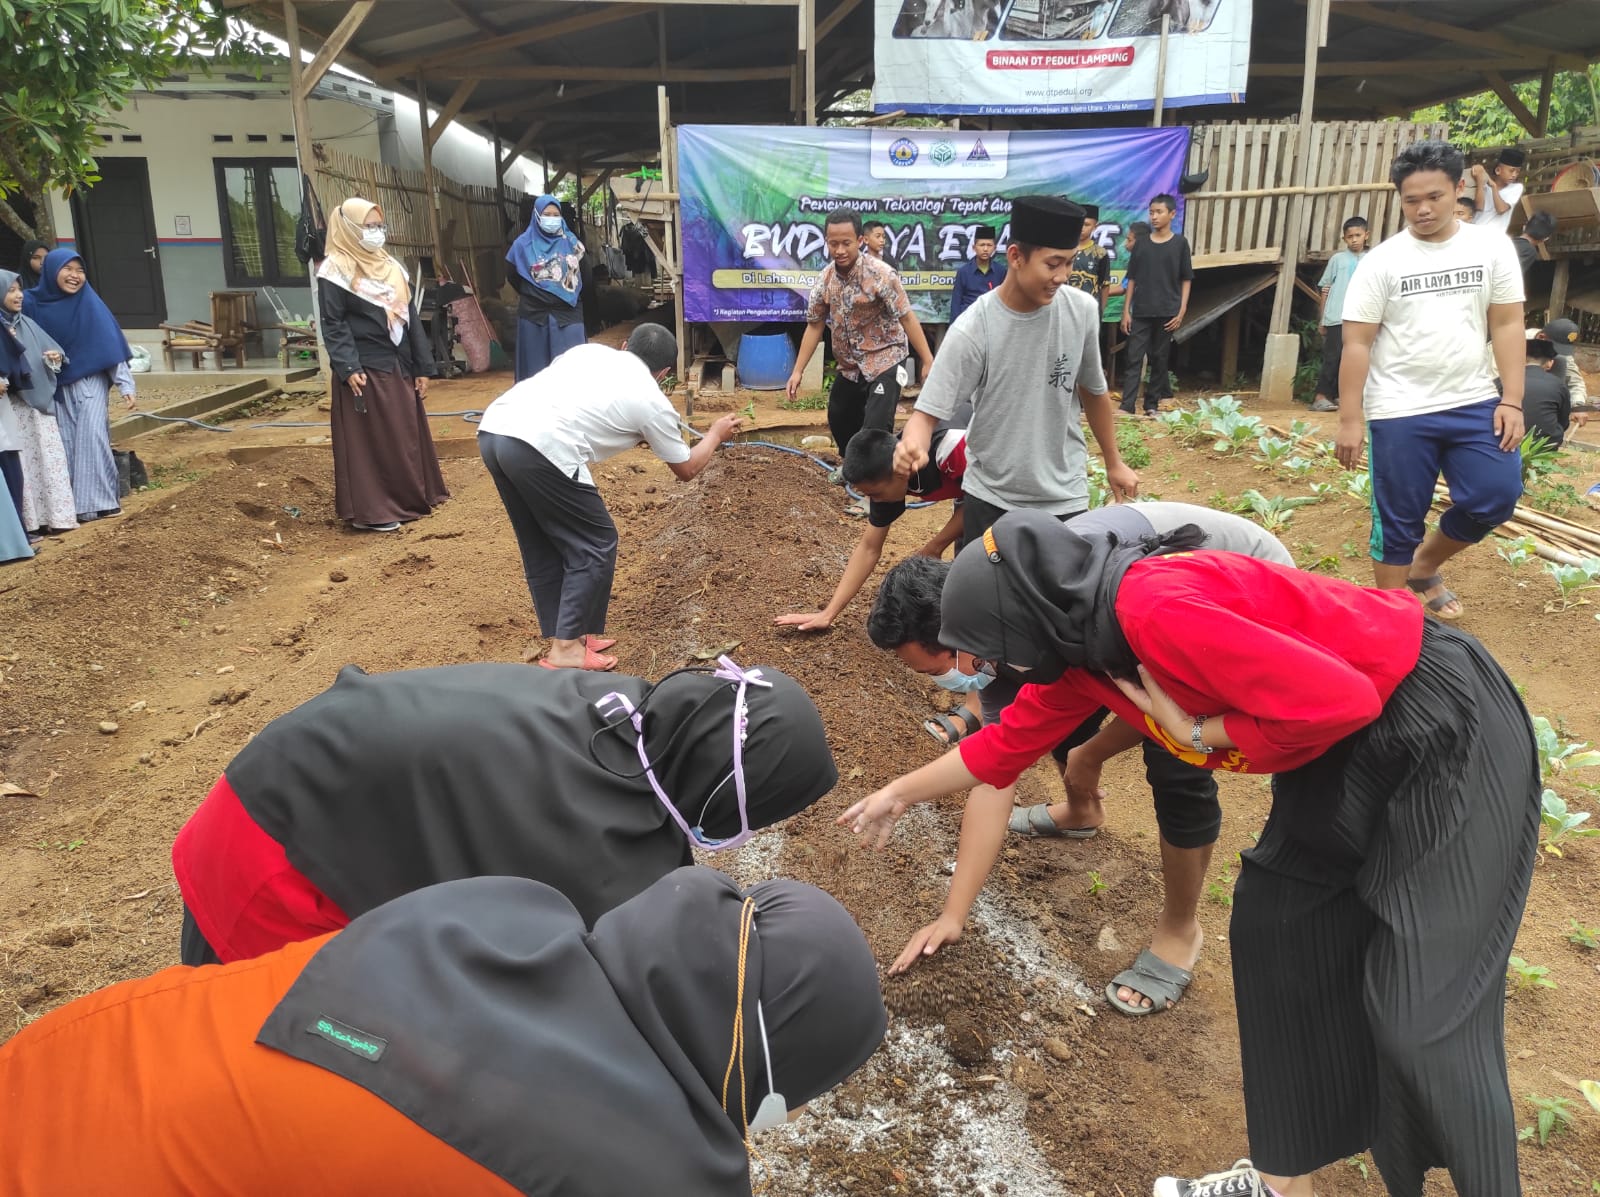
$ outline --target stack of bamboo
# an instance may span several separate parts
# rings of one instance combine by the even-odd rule
[[[1518,504],[1513,517],[1497,529],[1498,534],[1513,538],[1529,538],[1539,556],[1559,564],[1574,565],[1584,558],[1600,557],[1600,532],[1592,528]],[[1321,452],[1325,443],[1311,435],[1296,437],[1282,429],[1269,425],[1266,430],[1278,438],[1291,440],[1299,448],[1313,452]],[[1435,507],[1441,511],[1451,505],[1447,489],[1442,482],[1435,486]],[[1358,466],[1366,468],[1366,458],[1364,453]]]

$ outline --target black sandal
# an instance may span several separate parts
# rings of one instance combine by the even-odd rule
[[[924,721],[923,728],[931,737],[948,746],[954,745],[983,726],[981,716],[975,716],[964,707],[956,707],[948,711],[936,713]],[[959,729],[951,715],[960,716],[961,722]]]

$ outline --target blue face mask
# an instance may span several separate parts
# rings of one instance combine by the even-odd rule
[[[550,235],[561,233],[563,226],[563,222],[561,216],[541,215],[538,219],[538,223],[541,230]]]
[[[981,690],[993,680],[989,675],[981,674],[968,675],[954,667],[932,678],[934,682],[947,690],[959,693],[967,693]]]

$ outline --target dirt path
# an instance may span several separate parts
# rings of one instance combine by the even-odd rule
[[[38,796],[0,796],[0,1037],[75,995],[176,962],[179,910],[166,856],[173,836],[234,752],[265,722],[326,687],[345,662],[379,670],[515,657],[535,631],[509,528],[487,475],[472,455],[445,461],[453,499],[433,516],[392,536],[349,534],[334,519],[327,447],[294,443],[317,431],[280,430],[288,449],[244,465],[227,459],[226,435],[184,431],[144,439],[139,450],[175,481],[130,500],[128,514],[54,543],[37,563],[0,570],[0,761],[6,781]],[[887,1049],[808,1119],[760,1144],[784,1194],[1135,1197],[1162,1171],[1219,1167],[1246,1153],[1227,941],[1232,855],[1250,844],[1268,808],[1264,779],[1222,777],[1225,820],[1212,899],[1202,906],[1208,944],[1188,999],[1173,1013],[1136,1021],[1115,1015],[1098,994],[1144,943],[1161,897],[1154,823],[1140,766],[1127,756],[1107,768],[1111,823],[1096,841],[1010,847],[964,940],[885,989],[895,1019]],[[959,804],[916,811],[882,855],[859,852],[830,822],[842,807],[939,751],[917,726],[938,693],[866,642],[861,598],[825,637],[779,634],[770,617],[824,602],[859,531],[814,466],[786,454],[754,448],[728,452],[698,484],[684,486],[644,453],[608,461],[597,473],[623,534],[612,626],[624,670],[654,676],[737,641],[736,657],[789,670],[819,701],[842,776],[837,793],[720,865],[749,878],[778,872],[821,883],[850,906],[883,961],[940,908],[953,855]],[[1519,994],[1509,1005],[1508,1046],[1520,1122],[1534,1122],[1525,1094],[1574,1097],[1572,1130],[1523,1151],[1528,1193],[1583,1194],[1600,1174],[1600,1122],[1563,1079],[1600,1076],[1600,1050],[1588,1033],[1598,985],[1595,957],[1566,941],[1569,920],[1600,925],[1596,845],[1587,841],[1540,863],[1518,953],[1548,969],[1558,988]],[[1591,606],[1547,614],[1554,586],[1530,564],[1515,570],[1483,548],[1450,575],[1480,634],[1525,688],[1531,710],[1563,721],[1570,740],[1600,739],[1594,678],[1600,634]],[[1145,489],[1172,500],[1223,500],[1248,488],[1304,493],[1251,465],[1153,439]],[[1332,499],[1298,510],[1283,537],[1302,563],[1365,582],[1365,514],[1356,499]],[[1381,1193],[1371,1162],[1354,1160],[1318,1177],[1322,1195]],[[485,405],[497,382],[440,384],[429,407],[442,412]],[[921,543],[942,514],[916,513],[890,537],[891,562]],[[1024,801],[1048,799],[1060,784],[1041,769],[1023,779]],[[1576,808],[1593,810],[1592,794],[1563,785]],[[760,408],[766,423],[817,418]],[[441,440],[471,437],[444,421]]]

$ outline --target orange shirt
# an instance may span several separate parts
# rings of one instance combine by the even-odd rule
[[[519,1191],[365,1090],[327,1071],[254,1043],[261,1025],[329,935],[237,964],[199,968],[178,966],[86,996],[43,1017],[0,1046],[0,1193],[8,1197],[68,1197],[111,1193],[121,1197],[281,1197],[292,1194],[338,1197],[513,1197]]]

